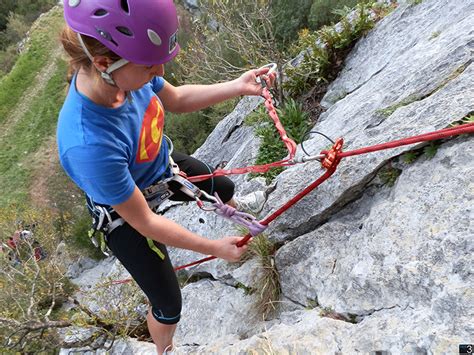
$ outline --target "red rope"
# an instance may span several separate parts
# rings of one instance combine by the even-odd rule
[[[323,167],[327,169],[323,175],[297,194],[269,216],[260,222],[263,225],[267,225],[274,220],[325,181],[334,173],[341,159],[345,157],[358,155],[402,146],[421,142],[437,140],[457,135],[464,134],[474,133],[474,123],[469,123],[419,135],[389,142],[345,152],[342,152],[343,139],[339,138],[334,145],[331,150],[320,152],[327,156],[322,162]],[[216,259],[215,255],[207,257],[185,265],[179,266],[175,268],[176,271],[200,264],[201,263]],[[252,236],[248,233],[236,244],[240,247],[248,243]]]
[[[279,118],[273,103],[271,94],[267,87],[264,87],[262,94],[265,99],[264,103],[270,116],[272,119],[276,128],[280,135],[280,136],[288,151],[289,155],[286,159],[272,163],[247,167],[236,168],[228,170],[219,169],[210,174],[200,175],[188,177],[188,180],[192,182],[197,182],[209,179],[213,177],[228,175],[233,175],[249,173],[264,173],[275,167],[280,167],[292,165],[294,164],[288,162],[295,156],[297,147],[296,143],[288,137],[286,132]]]
[[[267,225],[273,221],[299,201],[334,174],[342,158],[378,151],[421,142],[437,140],[457,135],[474,133],[474,123],[469,123],[419,135],[389,142],[375,145],[345,152],[342,152],[342,138],[338,139],[330,151],[321,151],[327,157],[322,161],[322,165],[327,169],[325,173],[312,183],[297,194],[269,216],[259,223]],[[215,255],[204,258],[188,264],[179,266],[173,269],[176,271],[183,269],[216,259]],[[291,165],[287,159],[276,163],[272,163],[261,166],[250,167],[248,168],[264,169],[268,166],[279,166],[273,164],[282,163],[286,165]],[[249,232],[236,245],[240,247],[248,243],[252,236]],[[217,176],[222,175],[226,175],[225,172],[232,172],[234,170],[218,170],[213,173]],[[110,284],[122,284],[130,281],[133,279],[126,279],[111,282]],[[193,178],[202,177],[210,178],[204,175],[202,176],[196,176]]]
[[[430,141],[437,140],[457,135],[464,134],[474,133],[474,123],[465,124],[444,129],[406,138],[385,143],[379,144],[350,151],[343,152],[339,155],[341,158],[363,154],[402,146],[426,141]]]
[[[338,156],[338,152],[341,153],[343,140],[340,138],[336,143],[331,151],[335,152],[334,157],[335,158],[327,162],[328,165],[325,173],[311,184],[297,194],[269,216],[260,222],[263,225],[267,225],[281,215],[317,187],[329,178],[335,171],[341,159]],[[183,269],[215,259],[215,256],[209,256],[207,257],[188,264],[176,267],[175,271]],[[252,236],[248,233],[236,244],[238,248],[248,243],[248,242]]]

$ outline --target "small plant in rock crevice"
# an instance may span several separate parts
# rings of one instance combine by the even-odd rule
[[[386,185],[390,187],[393,187],[396,181],[400,175],[401,174],[401,170],[394,167],[391,165],[390,161],[387,165],[380,170],[379,175],[380,179],[384,185]]]
[[[438,141],[432,141],[434,142],[430,142],[430,144],[425,147],[424,147],[423,151],[424,155],[428,157],[429,159],[433,158],[436,154],[440,145],[440,142]]]

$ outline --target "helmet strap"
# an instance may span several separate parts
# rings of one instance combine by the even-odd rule
[[[108,83],[114,86],[116,86],[115,82],[112,77],[111,73],[116,70],[129,63],[126,59],[121,59],[113,63],[103,72],[101,72],[101,77]]]
[[[111,85],[116,86],[116,84],[112,77],[111,73],[116,70],[129,63],[130,62],[123,58],[111,64],[104,72],[100,72],[102,77],[107,83]],[[78,38],[81,46],[83,50],[92,63],[93,63],[94,59],[93,57],[87,48],[84,42],[80,33],[77,33]]]

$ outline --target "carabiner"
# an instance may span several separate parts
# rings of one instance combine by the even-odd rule
[[[268,67],[270,67],[270,69],[267,73],[263,74],[267,76],[270,74],[276,71],[277,67],[277,64],[275,63],[269,63],[257,69],[258,70]],[[257,76],[256,81],[256,82],[260,84],[264,87],[268,86],[267,85],[264,79],[263,82],[260,77],[261,76]]]
[[[207,211],[215,211],[217,208],[214,206],[209,207],[205,207],[204,203],[200,198],[200,196],[194,196],[195,199],[198,205],[202,210]],[[217,198],[209,194],[205,191],[201,190],[201,194],[199,195],[203,196],[212,203],[218,203],[218,202]]]

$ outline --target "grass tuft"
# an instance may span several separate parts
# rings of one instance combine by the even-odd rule
[[[276,313],[280,298],[281,291],[279,275],[276,269],[274,261],[274,255],[276,251],[276,245],[270,241],[267,236],[262,234],[255,237],[249,245],[248,258],[256,257],[259,261],[261,268],[259,272],[259,277],[251,291],[256,297],[256,301],[254,305],[256,312],[265,320],[270,319]]]

